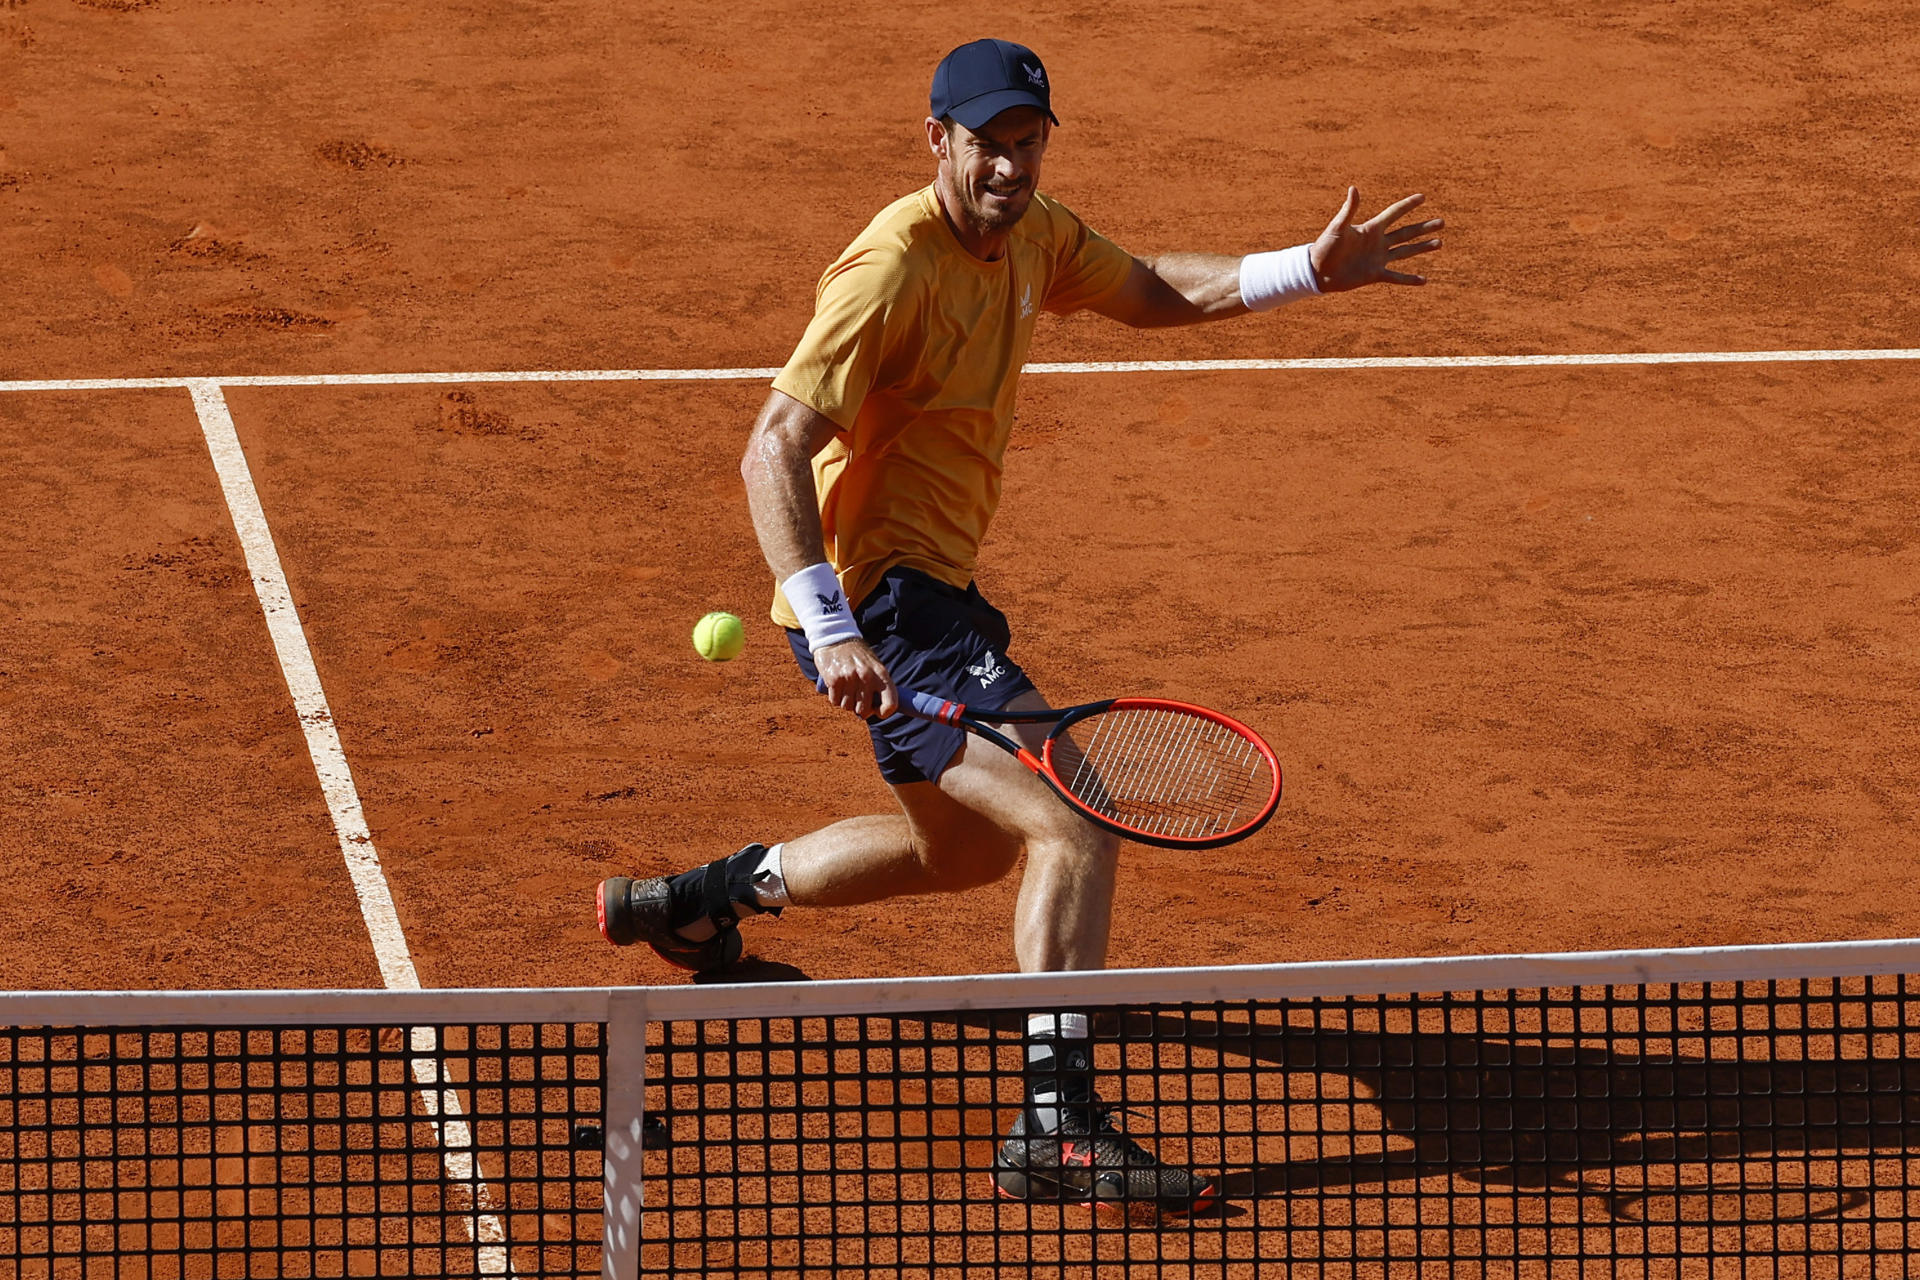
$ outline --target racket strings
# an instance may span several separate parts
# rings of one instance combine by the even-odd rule
[[[1266,756],[1242,734],[1209,718],[1174,707],[1120,707],[1080,721],[1053,740],[1053,772],[1079,801],[1110,821],[1144,834],[1178,840],[1202,839],[1226,833],[1254,817],[1273,793],[1274,775]]]

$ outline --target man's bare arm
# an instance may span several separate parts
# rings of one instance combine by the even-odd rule
[[[750,435],[740,466],[756,534],[768,564],[778,582],[827,560],[811,461],[839,429],[830,419],[776,389],[770,393]],[[863,640],[855,639],[816,648],[812,655],[829,701],[861,716],[894,714],[898,695],[885,667]]]
[[[1093,309],[1099,313],[1135,327],[1167,327],[1228,318],[1248,313],[1240,289],[1242,257],[1196,253],[1173,253],[1135,262],[1131,275],[1118,293]],[[1420,239],[1443,228],[1443,220],[1435,219],[1396,228],[1393,224],[1425,201],[1422,195],[1407,196],[1363,224],[1351,224],[1359,205],[1359,191],[1350,187],[1344,204],[1308,250],[1316,287],[1323,293],[1347,291],[1376,283],[1424,285],[1425,277],[1393,270],[1389,264],[1441,248],[1439,238]]]
[[[776,390],[770,393],[754,426],[740,466],[756,534],[769,567],[780,582],[807,566],[827,560],[810,459],[839,431],[835,423],[808,406]]]
[[[1228,318],[1248,313],[1239,295],[1239,256],[1195,253],[1169,253],[1150,259],[1135,259],[1129,278],[1115,296],[1093,307],[1098,313],[1134,327],[1145,328],[1180,326]]]

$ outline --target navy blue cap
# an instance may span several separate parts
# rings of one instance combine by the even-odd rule
[[[1000,112],[1016,106],[1033,106],[1043,111],[1054,124],[1060,123],[1050,108],[1050,84],[1039,57],[1023,45],[999,39],[980,39],[954,49],[940,62],[933,76],[930,97],[930,112],[936,119],[949,116],[970,130],[979,129]]]

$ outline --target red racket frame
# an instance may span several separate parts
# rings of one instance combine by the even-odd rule
[[[1214,848],[1240,841],[1260,830],[1276,812],[1283,788],[1282,769],[1273,750],[1255,731],[1236,719],[1209,708],[1169,699],[1138,697],[1117,698],[1065,708],[1036,711],[977,711],[963,704],[924,693],[901,690],[901,712],[926,720],[956,726],[988,741],[1016,757],[1080,815],[1101,828],[1148,846],[1178,849]],[[1227,832],[1192,838],[1170,837],[1139,831],[1099,813],[1075,797],[1054,771],[1052,759],[1055,740],[1075,724],[1113,709],[1172,709],[1219,724],[1251,744],[1272,770],[1273,789],[1253,817]],[[1000,723],[1052,724],[1039,756],[993,727],[988,721]]]

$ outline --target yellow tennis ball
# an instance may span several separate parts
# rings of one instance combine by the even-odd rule
[[[709,612],[696,625],[693,631],[693,644],[700,656],[707,661],[730,661],[742,652],[745,640],[743,624],[737,616],[727,612]]]

